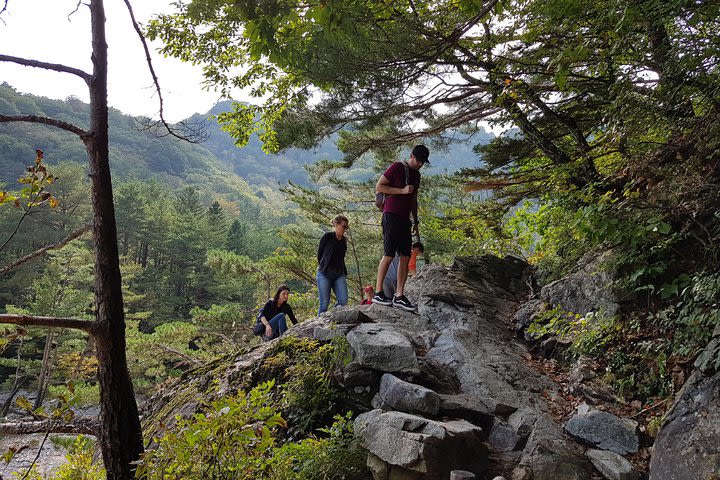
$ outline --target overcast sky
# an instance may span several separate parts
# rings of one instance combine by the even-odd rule
[[[0,53],[81,68],[91,73],[89,14],[88,8],[82,5],[68,20],[68,16],[75,8],[79,0],[9,0],[7,10],[0,17],[4,22],[0,22]],[[155,116],[158,110],[158,103],[140,42],[133,28],[123,0],[105,0],[107,39],[109,50],[109,104],[127,114]],[[154,66],[162,87],[167,120],[179,121],[197,112],[206,112],[218,99],[218,93],[204,91],[201,86],[202,77],[200,67],[165,58],[154,52],[160,43],[150,44]],[[60,99],[73,95],[88,102],[87,89],[81,79],[73,75],[51,72],[0,61],[0,82],[7,82],[21,92]],[[154,13],[172,11],[171,0],[134,0],[132,4],[135,15],[139,22],[144,22]]]

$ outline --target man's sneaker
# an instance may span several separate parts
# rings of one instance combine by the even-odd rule
[[[392,303],[394,307],[400,308],[407,311],[415,311],[417,307],[413,305],[404,295],[400,296],[395,295],[393,299]]]
[[[392,299],[386,297],[382,291],[377,292],[372,299],[372,303],[389,306],[393,304]]]

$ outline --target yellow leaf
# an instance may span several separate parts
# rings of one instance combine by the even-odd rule
[[[59,205],[60,202],[54,197],[50,197],[48,201],[50,207],[54,209],[55,208]]]

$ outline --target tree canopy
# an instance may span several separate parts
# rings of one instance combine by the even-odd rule
[[[469,135],[485,120],[515,126],[522,132],[485,150],[492,170],[503,172],[520,157],[563,170],[568,179],[578,184],[596,180],[622,153],[644,151],[674,135],[676,124],[691,121],[718,108],[717,73],[718,49],[718,6],[709,2],[644,0],[628,2],[614,0],[572,1],[490,1],[456,0],[434,1],[340,1],[313,3],[293,1],[235,2],[196,0],[181,6],[178,14],[158,16],[149,27],[149,36],[165,41],[164,53],[202,64],[208,83],[228,93],[232,87],[251,87],[253,96],[264,99],[263,106],[237,105],[235,112],[219,117],[240,140],[259,127],[268,149],[313,145],[328,134],[342,129],[339,143],[348,165],[369,150],[380,152],[427,137],[447,143],[459,128]],[[529,140],[524,150],[516,148],[518,140]]]

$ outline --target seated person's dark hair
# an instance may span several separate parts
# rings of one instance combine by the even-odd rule
[[[422,242],[418,241],[412,244],[412,248],[418,248],[420,249],[420,253],[423,253],[424,251],[424,246]]]

